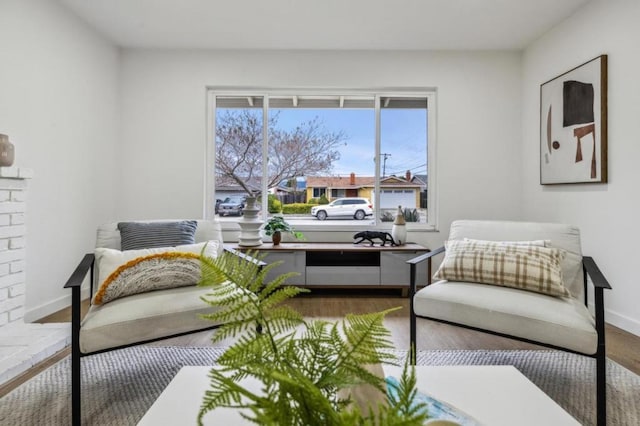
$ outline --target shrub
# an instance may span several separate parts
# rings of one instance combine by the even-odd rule
[[[322,194],[318,201],[318,204],[329,204],[329,201],[325,195],[326,194]]]
[[[406,222],[419,222],[419,213],[415,208],[413,209],[405,208],[403,214]]]
[[[310,214],[312,205],[304,203],[294,203],[290,204],[286,204],[282,206],[282,214]]]
[[[319,204],[319,202],[318,198],[312,198],[307,201],[307,204],[315,205]]]
[[[281,213],[282,209],[282,203],[278,200],[276,196],[272,194],[268,194],[268,212],[273,214],[274,213]]]
[[[391,212],[387,211],[382,214],[381,219],[382,222],[393,222],[395,218]]]

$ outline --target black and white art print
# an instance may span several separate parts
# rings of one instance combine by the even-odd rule
[[[577,183],[607,183],[607,55],[601,55],[541,85],[540,94],[540,181],[541,185]]]

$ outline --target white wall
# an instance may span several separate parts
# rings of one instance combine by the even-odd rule
[[[640,3],[635,1],[614,0],[591,2],[579,12],[527,48],[524,53],[522,87],[523,101],[522,114],[523,130],[522,163],[523,213],[525,219],[573,223],[581,228],[584,253],[594,257],[614,289],[605,293],[606,317],[609,322],[640,336],[640,311],[638,307],[640,289],[636,267],[638,262],[638,248],[636,240],[640,237],[640,201],[638,186],[640,182],[640,140],[637,127],[640,114],[640,82],[637,71],[640,67],[640,57],[638,53]],[[540,84],[601,54],[608,54],[608,155],[609,184],[539,186],[539,92]]]
[[[32,168],[36,175],[28,184],[27,216],[26,309],[25,320],[33,320],[70,304],[70,291],[61,288],[85,252],[94,245],[96,224],[114,218],[116,209],[115,186],[114,180],[117,176],[116,148],[119,144],[118,113],[118,99],[119,51],[56,2],[47,0],[3,0],[0,4],[0,132],[8,134],[16,149],[16,160],[14,166]]]
[[[450,221],[461,218],[519,218],[521,214],[520,181],[520,75],[520,54],[513,52],[441,52],[302,52],[266,51],[257,52],[124,50],[123,54],[122,83],[123,175],[123,183],[119,190],[119,216],[124,219],[183,217],[201,217],[203,210],[205,136],[205,86],[341,88],[400,87],[436,87],[438,91],[438,162],[439,228],[444,232],[416,234],[414,240],[433,246],[441,243],[448,233]],[[306,233],[309,238],[352,240],[352,231],[333,235]]]

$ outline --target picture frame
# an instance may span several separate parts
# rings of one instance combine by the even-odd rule
[[[608,183],[607,151],[607,55],[601,55],[540,85],[540,185],[592,183]]]

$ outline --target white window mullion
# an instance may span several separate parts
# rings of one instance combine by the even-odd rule
[[[375,118],[375,152],[374,167],[375,171],[374,184],[374,201],[373,199],[374,207],[375,223],[378,224],[380,220],[380,166],[379,168],[381,151],[381,116],[380,118],[381,110],[380,106],[381,104],[381,99],[380,95],[376,95],[374,100]]]
[[[262,219],[266,220],[268,213],[268,195],[267,191],[268,175],[268,168],[269,136],[269,96],[265,93],[263,96],[263,133],[262,156],[262,177],[261,181],[262,205],[261,209],[262,211]]]
[[[205,159],[206,183],[203,188],[204,192],[203,198],[205,203],[203,210],[204,217],[209,220],[215,219],[215,175],[216,153],[215,137],[216,121],[216,96],[212,91],[207,91],[207,126],[206,133],[207,135]]]
[[[437,182],[437,164],[436,160],[437,156],[437,122],[436,118],[437,110],[437,98],[435,91],[426,95],[427,99],[427,190],[428,225],[432,226],[437,231],[438,227],[437,219],[438,217],[438,204],[436,198],[438,197]]]

